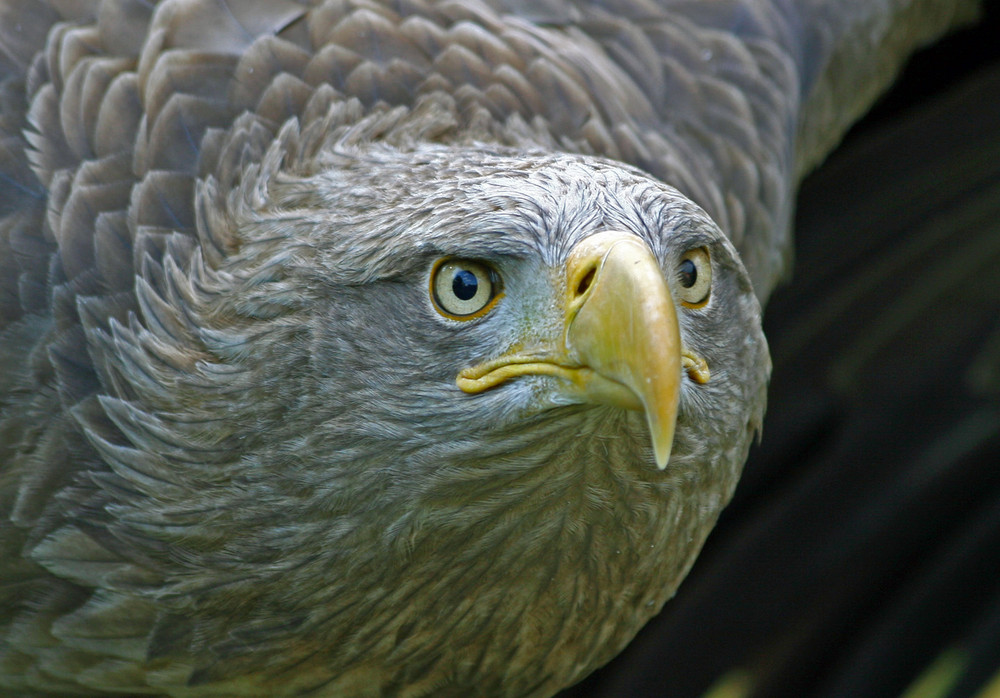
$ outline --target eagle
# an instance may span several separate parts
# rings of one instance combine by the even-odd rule
[[[760,310],[789,268],[796,186],[889,83],[912,50],[976,15],[973,2],[551,0],[537,3],[514,0],[0,0],[0,678],[0,688],[16,694],[158,694],[178,696],[548,696],[574,683],[615,656],[676,591],[733,491],[763,417],[771,367]]]

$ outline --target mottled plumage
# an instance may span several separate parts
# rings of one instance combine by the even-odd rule
[[[666,3],[246,2],[207,0],[3,1],[0,7],[0,513],[0,685],[14,692],[158,692],[176,695],[549,695],[610,659],[675,591],[732,490],[762,416],[769,367],[758,307],[787,269],[794,186],[889,80],[910,49],[972,15],[969,2]],[[614,363],[646,316],[612,313],[624,333],[595,364],[575,322],[608,285],[609,267],[633,241],[662,273],[665,297],[676,299],[678,374],[675,433],[665,470],[650,397]],[[496,274],[496,301],[467,323],[437,297],[435,271],[448,259],[471,260]],[[710,259],[710,296],[685,297],[692,249]],[[481,388],[464,386],[506,356],[519,373]],[[618,235],[591,268],[578,250],[607,232]],[[619,387],[560,373],[571,359]],[[529,358],[554,362],[531,374]]]

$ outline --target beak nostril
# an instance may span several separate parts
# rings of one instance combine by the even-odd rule
[[[576,290],[576,296],[580,297],[585,294],[591,285],[596,273],[596,267],[592,267],[584,276],[579,283]]]

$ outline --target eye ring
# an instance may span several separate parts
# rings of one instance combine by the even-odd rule
[[[503,296],[503,286],[501,277],[494,267],[481,261],[452,257],[446,257],[435,262],[431,272],[429,286],[430,296],[436,311],[448,319],[465,322],[479,318],[489,313]]]
[[[677,267],[678,293],[682,305],[689,308],[700,308],[705,306],[710,298],[712,285],[712,266],[709,251],[706,247],[699,247],[688,250],[682,255]]]

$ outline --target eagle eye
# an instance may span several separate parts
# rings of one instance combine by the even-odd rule
[[[708,249],[704,247],[698,247],[687,251],[683,254],[677,268],[680,301],[687,307],[696,308],[704,306],[709,299],[711,293],[712,277],[712,270],[711,261]]]
[[[453,320],[464,321],[475,319],[488,313],[502,296],[502,283],[499,273],[491,266],[482,262],[459,258],[444,258],[436,262],[431,274],[430,285],[430,293],[436,310],[443,316]]]

